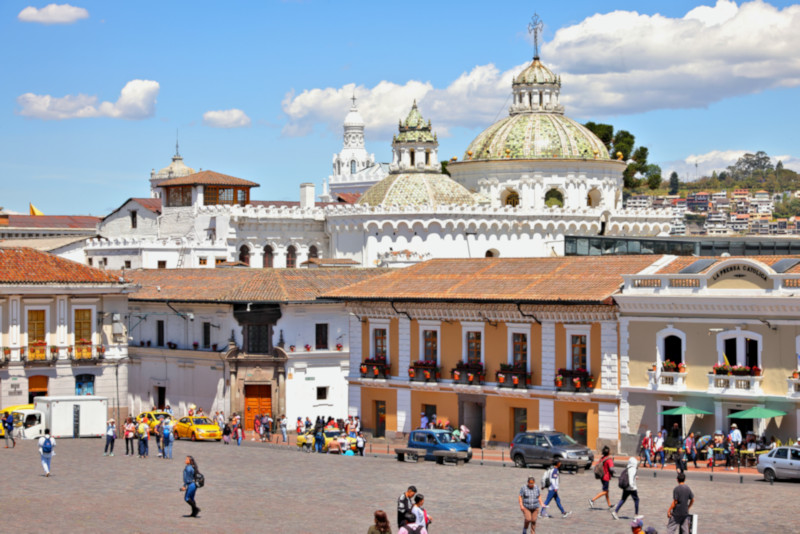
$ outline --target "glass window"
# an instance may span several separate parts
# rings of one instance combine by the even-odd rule
[[[481,362],[481,332],[467,332],[467,362]]]
[[[247,325],[246,334],[247,334],[246,343],[246,352],[253,354],[269,354],[271,346],[270,339],[270,325]]]
[[[373,330],[374,350],[374,358],[386,358],[387,354],[387,348],[386,343],[387,333],[386,329],[381,328],[377,328]]]
[[[76,376],[75,381],[75,395],[94,395],[94,386],[95,376],[90,374],[82,374]]]
[[[239,261],[248,265],[249,267],[250,261],[250,250],[248,246],[244,245],[243,244],[240,248],[239,257]]]
[[[167,207],[182,207],[191,206],[191,186],[178,186],[176,187],[167,187]]]
[[[589,254],[589,240],[585,238],[577,238],[576,241],[576,251],[577,255],[585,256]]]
[[[314,258],[318,258],[318,251],[316,247],[317,246],[312,246],[309,248],[308,257],[309,259]]]
[[[131,210],[130,213],[130,218],[131,228],[136,230],[138,221],[137,218],[137,211],[135,210]]]
[[[207,322],[203,322],[203,348],[211,348],[211,323]]]
[[[28,343],[35,341],[45,341],[45,310],[28,310]]]
[[[297,259],[295,246],[290,246],[287,248],[286,261],[286,268],[295,268]]]
[[[267,245],[264,249],[263,262],[263,268],[273,268],[273,260],[274,256],[272,247]]]
[[[317,387],[317,400],[327,400],[328,396],[328,387]]]
[[[510,191],[506,197],[505,202],[505,206],[511,206],[515,207],[519,205],[520,201],[519,194],[515,191]]]
[[[328,349],[328,324],[324,323],[318,323],[315,328],[316,332],[316,349],[319,350]]]
[[[87,340],[91,340],[92,335],[91,314],[91,309],[74,309],[74,332],[76,340],[84,339]]]
[[[165,344],[165,324],[164,320],[156,320],[156,346],[161,346],[162,348]]]
[[[438,338],[438,332],[435,330],[423,330],[424,346],[424,360],[437,360]]]
[[[671,335],[664,338],[664,360],[673,362],[677,365],[682,362],[682,341],[680,337],[673,335]]]
[[[784,448],[780,448],[775,450],[774,458],[779,459],[787,459],[788,457],[788,449]]]
[[[587,368],[587,363],[586,358],[587,354],[586,341],[586,335],[571,335],[571,355],[572,359],[571,361],[573,370],[580,368],[585,369]]]
[[[513,333],[512,337],[513,351],[513,363],[527,363],[527,335],[523,333]]]

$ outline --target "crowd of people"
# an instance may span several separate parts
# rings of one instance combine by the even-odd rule
[[[461,425],[457,428],[451,424],[448,418],[440,418],[435,414],[433,414],[429,417],[424,411],[421,414],[419,429],[438,429],[451,431],[455,439],[462,441],[466,443],[470,443],[471,434],[469,428],[464,425]]]

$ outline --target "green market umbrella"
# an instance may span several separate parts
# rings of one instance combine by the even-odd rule
[[[731,414],[727,417],[734,419],[764,419],[782,416],[786,416],[786,412],[756,406],[749,409]]]
[[[660,415],[702,415],[711,414],[711,412],[706,411],[685,406],[681,406],[673,409],[666,410],[660,413]]]

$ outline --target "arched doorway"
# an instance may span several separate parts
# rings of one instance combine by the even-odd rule
[[[485,254],[485,257],[489,258],[498,257],[501,255],[497,249],[488,249]]]
[[[263,261],[263,268],[273,268],[273,263],[274,255],[273,250],[271,246],[265,246],[264,250]]]
[[[294,246],[290,246],[287,248],[286,259],[286,268],[296,268],[297,254],[296,249]]]
[[[32,405],[35,397],[44,396],[48,395],[48,385],[49,377],[41,375],[36,375],[28,377],[28,403]]]
[[[246,245],[241,245],[239,253],[239,261],[248,265],[249,267],[250,261],[250,248]]]
[[[587,207],[599,207],[601,203],[601,194],[599,190],[595,188],[588,192],[587,197]]]
[[[314,258],[318,258],[318,251],[317,247],[312,245],[309,249],[308,254],[308,258],[310,259]]]
[[[508,190],[503,201],[504,206],[510,206],[514,207],[519,206],[520,202],[519,192],[512,190]]]

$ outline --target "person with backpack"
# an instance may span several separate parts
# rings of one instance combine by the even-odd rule
[[[547,513],[547,508],[550,502],[554,499],[561,513],[563,518],[570,516],[572,512],[567,512],[563,507],[558,494],[560,477],[559,472],[562,463],[560,459],[556,459],[553,465],[544,473],[542,488],[549,491],[543,505],[541,515],[542,518],[549,518],[552,516]]]
[[[185,492],[184,500],[190,505],[192,511],[190,515],[183,517],[197,517],[201,510],[196,505],[195,497],[198,486],[202,486],[198,480],[201,476],[198,469],[196,462],[192,456],[187,456],[185,462],[185,467],[183,473],[183,481],[184,485],[180,490]]]
[[[622,496],[615,509],[611,514],[614,519],[617,520],[619,510],[630,496],[633,500],[635,508],[635,518],[639,518],[639,502],[638,489],[636,483],[636,478],[638,466],[638,460],[634,457],[630,457],[626,469],[621,472],[619,479],[619,488],[623,490]]]
[[[165,419],[162,423],[162,431],[163,453],[163,459],[172,459],[173,445],[174,438],[173,440],[171,421],[170,419]]]
[[[44,436],[40,437],[38,441],[38,448],[43,468],[45,473],[45,477],[50,477],[51,463],[52,458],[55,454],[54,449],[56,445],[56,440],[50,434],[50,429],[46,427]]]
[[[594,509],[594,502],[601,497],[605,496],[608,508],[612,508],[609,495],[609,486],[610,480],[613,476],[613,459],[610,455],[610,450],[608,446],[604,446],[602,450],[602,456],[598,463],[594,469],[595,478],[601,480],[602,490],[593,498],[589,499],[589,504],[591,509]]]
[[[14,448],[16,444],[13,434],[14,424],[13,415],[7,411],[3,413],[2,419],[2,423],[4,431],[5,448],[9,448],[9,440],[12,444],[12,448]]]

